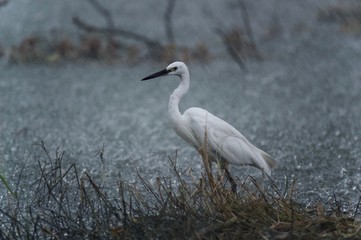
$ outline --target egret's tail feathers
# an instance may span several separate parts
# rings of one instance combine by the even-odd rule
[[[274,168],[277,164],[276,160],[273,159],[270,155],[265,152],[261,150],[260,151],[260,152],[262,156],[266,162],[269,168],[270,169]]]

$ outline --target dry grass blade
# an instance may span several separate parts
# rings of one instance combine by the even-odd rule
[[[177,156],[168,159],[176,180],[159,176],[153,185],[138,173],[141,189],[119,180],[118,185],[118,196],[110,197],[112,192],[105,191],[103,187],[97,184],[97,178],[86,171],[79,174],[75,163],[66,163],[65,155],[57,150],[53,160],[44,144],[40,144],[45,154],[45,161],[38,160],[39,179],[31,186],[36,185],[35,193],[29,200],[20,195],[18,199],[11,198],[16,209],[9,207],[0,210],[0,238],[7,239],[49,238],[54,239],[70,238],[75,239],[87,238],[92,239],[246,239],[361,239],[361,223],[356,217],[361,199],[353,213],[345,214],[342,210],[342,203],[336,195],[334,199],[334,208],[328,208],[321,204],[307,208],[294,200],[295,181],[287,179],[283,189],[268,176],[267,187],[262,187],[251,175],[242,182],[237,193],[232,192],[224,183],[224,179],[215,179],[204,155],[203,179],[189,181],[177,166]]]

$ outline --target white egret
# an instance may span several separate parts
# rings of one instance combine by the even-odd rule
[[[265,173],[271,175],[271,169],[276,165],[276,161],[269,155],[249,142],[239,131],[226,122],[201,108],[195,107],[190,108],[181,114],[178,107],[180,99],[187,93],[190,85],[190,76],[187,66],[182,62],[175,62],[168,65],[165,69],[150,75],[142,79],[142,81],[169,75],[175,75],[180,77],[180,85],[173,92],[170,96],[168,107],[169,120],[176,133],[197,150],[206,149],[207,156],[213,161],[218,163],[221,168],[225,170],[226,176],[231,184],[233,191],[236,191],[237,185],[227,169],[228,164],[243,165],[249,165],[260,169]]]

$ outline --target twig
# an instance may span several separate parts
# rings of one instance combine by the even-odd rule
[[[172,24],[172,17],[174,10],[176,0],[168,0],[168,2],[164,16],[165,28],[166,34],[168,41],[169,44],[174,44],[175,42],[174,34]]]
[[[49,162],[51,167],[53,167],[52,160],[50,154],[47,149],[43,140],[41,140],[40,144],[36,144],[36,145],[40,145],[40,146],[45,153],[47,157],[47,159]]]
[[[358,200],[358,202],[355,209],[352,219],[355,220],[356,216],[358,212],[359,206],[360,208],[361,200],[361,195]],[[361,191],[359,187],[356,188],[360,191]]]
[[[97,150],[96,151],[95,157],[96,156],[100,155],[99,156],[99,157],[103,165],[103,169],[104,167],[104,158],[105,146],[103,141],[102,147]]]
[[[238,2],[240,7],[241,13],[243,20],[244,27],[247,35],[249,39],[252,43],[256,43],[255,42],[252,29],[250,25],[250,20],[247,8],[245,3],[244,0],[239,0],[239,2]]]
[[[106,19],[108,27],[110,28],[114,28],[114,22],[111,15],[110,11],[104,7],[98,2],[95,0],[88,0],[88,1],[94,8],[96,10]]]
[[[258,60],[260,55],[259,53],[251,26],[250,21],[250,19],[246,5],[244,1],[245,0],[239,0],[239,4],[241,11],[241,15],[242,15],[244,27],[249,40],[252,45],[254,46],[255,56],[256,56]]]
[[[151,184],[147,182],[144,178],[143,179],[137,170],[137,175],[140,180],[142,185],[145,187],[147,192],[153,195],[158,202],[158,203],[162,205],[162,203],[163,203],[161,198],[160,197],[151,186]]]
[[[123,217],[122,220],[123,226],[127,226],[127,223],[128,215],[126,210],[127,206],[125,199],[123,182],[119,182],[119,186],[118,187],[120,194],[121,198],[122,210]]]
[[[170,162],[172,167],[173,167],[173,171],[181,185],[183,189],[187,191],[188,194],[190,194],[190,193],[187,187],[187,183],[182,179],[180,174],[177,168],[177,152],[176,150],[176,154],[174,158],[171,158],[169,155],[168,158]]]
[[[107,197],[101,190],[99,186],[95,183],[90,175],[86,172],[85,173],[87,179],[96,193],[103,202],[108,209],[110,209],[113,216],[114,215],[117,219],[119,221],[121,221],[121,218],[117,211],[117,210],[111,203],[107,198]]]
[[[237,52],[238,51],[234,48],[233,44],[231,44],[226,34],[220,29],[216,29],[215,31],[217,35],[218,35],[221,37],[222,41],[226,48],[228,53],[240,68],[243,71],[247,71],[246,67],[242,58]]]
[[[0,7],[2,7],[9,3],[9,0],[0,0]]]
[[[149,48],[161,48],[162,46],[159,42],[151,39],[139,34],[120,28],[108,29],[110,28],[105,27],[101,27],[93,26],[81,20],[79,17],[75,16],[74,18],[73,16],[73,24],[77,26],[79,28],[85,30],[83,31],[105,34],[109,33],[109,30],[112,34],[116,35],[120,35],[123,37],[132,39],[137,41],[142,42]]]
[[[88,1],[98,13],[104,17],[107,23],[108,33],[107,32],[108,40],[108,41],[112,41],[113,37],[113,31],[112,31],[115,27],[114,21],[110,11],[101,5],[98,1],[94,0],[88,0]]]

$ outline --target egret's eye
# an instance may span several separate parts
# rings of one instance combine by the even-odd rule
[[[174,67],[169,70],[173,72],[177,70],[177,67]]]

